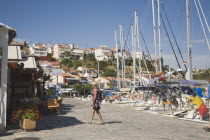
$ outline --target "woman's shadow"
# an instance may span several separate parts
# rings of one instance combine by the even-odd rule
[[[112,121],[110,122],[104,122],[104,124],[112,124],[119,123],[123,123],[120,121]]]

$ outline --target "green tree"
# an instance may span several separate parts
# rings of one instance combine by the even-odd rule
[[[74,68],[78,68],[78,67],[82,66],[82,62],[79,60],[75,60],[74,63]]]
[[[126,59],[125,62],[126,66],[132,66],[133,62],[132,58],[128,58],[130,59]]]
[[[61,64],[65,65],[69,65],[67,64],[72,63],[70,59],[64,58],[61,62]]]
[[[109,65],[109,62],[105,61],[100,61],[99,64],[99,70],[102,70]],[[97,63],[98,63],[98,62],[97,61]]]
[[[116,71],[113,69],[107,68],[103,70],[104,74],[103,72],[102,76],[109,77],[115,77],[116,75]]]
[[[64,57],[66,57],[70,58],[71,54],[71,52],[70,51],[66,51],[64,55]]]
[[[84,51],[84,59],[86,60],[87,59],[87,55]]]
[[[91,85],[87,85],[77,84],[75,85],[74,86],[74,87],[79,94],[85,96],[85,98],[88,94],[88,92],[89,94],[92,88],[92,86]]]
[[[52,57],[54,55],[51,53],[47,53],[48,58],[49,57]]]
[[[202,72],[197,74],[193,74],[193,79],[198,80],[208,80],[210,77],[210,72],[207,68],[207,70],[205,70]]]
[[[51,60],[52,62],[56,62],[58,60],[52,57]]]
[[[87,69],[88,68],[91,68],[93,66],[90,64],[86,64]]]
[[[87,54],[87,58],[91,61],[96,61],[95,56],[94,54]]]
[[[74,66],[72,62],[71,62],[67,64],[67,67],[70,68]]]
[[[149,71],[151,71],[155,70],[155,68],[152,62],[153,61],[147,60],[146,59],[146,63]],[[145,64],[144,67],[146,67]],[[143,64],[144,64],[144,63],[143,62]]]

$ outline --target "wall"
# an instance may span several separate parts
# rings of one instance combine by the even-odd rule
[[[56,44],[54,47],[54,52],[53,57],[57,59],[59,59],[59,46]]]
[[[8,30],[0,28],[0,46],[2,50],[2,58],[0,64],[1,62],[1,76],[0,83],[1,81],[0,94],[0,131],[5,130],[6,128],[6,119],[7,97],[7,78],[8,60]]]

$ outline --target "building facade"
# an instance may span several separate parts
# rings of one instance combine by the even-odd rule
[[[105,46],[100,46],[100,47],[95,49],[95,56],[96,60],[101,61],[109,61],[113,60],[113,57],[109,57],[111,56],[111,52],[110,49]]]
[[[34,46],[29,48],[31,54],[37,56],[47,56],[48,51],[46,47],[42,46]]]
[[[16,35],[16,30],[4,24],[0,23],[0,60],[0,70],[1,68],[0,77],[0,112],[0,131],[4,131],[6,128],[6,124],[7,106],[7,89],[8,71],[8,45]]]

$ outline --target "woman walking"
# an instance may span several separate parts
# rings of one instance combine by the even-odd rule
[[[100,122],[96,124],[102,125],[104,124],[100,111],[101,96],[100,94],[102,94],[98,92],[99,90],[97,86],[97,83],[95,82],[92,83],[92,88],[93,98],[91,106],[93,106],[91,114],[91,118],[90,119],[89,124],[92,124],[92,122],[95,112],[96,112],[100,120]]]

